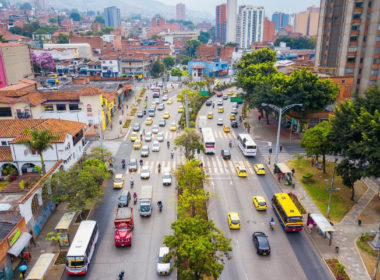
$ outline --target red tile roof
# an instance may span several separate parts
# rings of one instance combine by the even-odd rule
[[[6,161],[12,162],[13,160],[12,154],[11,152],[11,148],[9,147],[0,147],[0,162],[8,162]]]

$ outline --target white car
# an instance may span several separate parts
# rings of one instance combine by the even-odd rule
[[[170,186],[172,183],[172,176],[170,172],[170,170],[165,170],[165,173],[164,171],[162,178],[164,187],[165,186]]]
[[[157,134],[155,138],[157,141],[162,142],[164,141],[164,136],[162,132],[161,132]]]
[[[167,247],[160,247],[159,249],[157,261],[157,271],[158,275],[169,275],[171,271],[170,272],[171,267],[173,264],[173,259],[171,258],[167,261],[165,263],[164,258],[169,252],[169,248]]]
[[[149,147],[146,145],[145,145],[141,147],[141,157],[148,157],[149,155]]]
[[[145,141],[148,142],[152,141],[152,133],[150,132],[146,132],[145,135]]]
[[[155,152],[159,152],[160,150],[160,145],[158,141],[154,141],[152,145],[152,151]]]
[[[159,132],[159,128],[158,125],[153,125],[152,128],[152,133],[157,134]]]
[[[140,178],[143,179],[149,179],[150,177],[150,171],[148,166],[142,166],[140,174]]]
[[[162,99],[163,101],[167,101],[168,100],[168,96],[166,94],[164,95],[163,95]]]
[[[221,125],[219,126],[223,125],[223,119],[221,118],[220,117],[217,121],[217,125]]]
[[[223,104],[223,100],[221,99],[220,98],[217,102],[218,107],[219,106],[222,106]]]

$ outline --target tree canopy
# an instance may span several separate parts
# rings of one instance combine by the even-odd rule
[[[279,46],[281,42],[285,42],[287,46],[291,48],[292,49],[314,49],[316,44],[315,39],[303,37],[295,38],[288,36],[283,36],[278,38],[277,38],[274,44],[276,45],[274,46]]]
[[[32,10],[32,5],[28,2],[23,2],[25,3],[21,4],[20,9],[23,10]]]
[[[73,21],[77,21],[77,22],[81,20],[81,16],[79,12],[75,10],[74,10],[70,13],[70,17]]]
[[[187,65],[188,63],[191,59],[191,57],[185,56],[183,58],[182,56],[181,63],[183,65]]]
[[[201,43],[206,44],[207,44],[210,38],[211,38],[211,34],[208,32],[201,31],[198,37],[198,39]]]
[[[177,137],[174,139],[174,143],[176,147],[184,147],[185,151],[185,157],[190,160],[194,158],[195,152],[198,150],[205,152],[204,146],[201,140],[201,138],[199,134],[194,130],[196,129],[189,128],[185,128],[181,135]]]
[[[103,24],[105,23],[105,21],[103,17],[98,15],[98,16],[95,17],[94,23],[98,23]]]
[[[237,69],[240,71],[252,65],[253,64],[258,64],[265,63],[269,62],[274,64],[276,60],[276,53],[268,48],[263,48],[250,53],[245,54],[237,65]]]
[[[152,66],[152,70],[151,71],[153,76],[157,78],[157,77],[161,75],[160,74],[164,72],[165,69],[164,64],[163,65],[160,61],[156,60],[156,62],[155,60]]]
[[[186,51],[187,55],[191,57],[195,57],[197,49],[202,43],[199,40],[195,39],[190,39],[186,41],[185,46]]]
[[[183,74],[181,70],[177,68],[173,68],[171,71],[171,76],[174,76],[181,77]]]
[[[165,66],[165,67],[169,69],[175,65],[175,61],[173,57],[171,56],[166,56],[163,60],[163,62]]]
[[[69,36],[65,34],[61,33],[58,36],[57,42],[55,43],[60,44],[65,44],[69,43]]]

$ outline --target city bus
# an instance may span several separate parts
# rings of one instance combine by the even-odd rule
[[[202,128],[202,135],[204,146],[207,155],[208,154],[215,154],[215,139],[213,133],[212,128],[204,127],[206,128]]]
[[[81,275],[86,274],[93,255],[98,237],[98,226],[96,221],[90,220],[86,220],[81,222],[66,257],[66,273],[72,275]]]
[[[290,197],[287,193],[274,193],[272,200],[272,206],[275,213],[278,218],[281,225],[285,231],[285,232],[289,232],[300,231],[303,229],[303,219],[302,215]]]
[[[257,151],[257,147],[256,144],[249,134],[238,134],[238,139],[237,137],[239,147],[244,155],[247,156],[256,156]]]

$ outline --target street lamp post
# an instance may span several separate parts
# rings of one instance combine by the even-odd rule
[[[327,218],[329,218],[330,210],[331,210],[331,206],[332,192],[334,191],[338,191],[341,189],[339,188],[334,188],[334,179],[336,168],[336,164],[338,160],[338,158],[335,158],[335,163],[332,177],[331,186],[327,191],[329,191],[329,199],[327,211]]]
[[[282,114],[283,114],[287,111],[296,106],[298,106],[302,107],[304,105],[302,104],[291,104],[281,108],[277,106],[272,104],[262,103],[261,105],[264,107],[269,107],[279,113],[278,127],[277,134],[276,150],[275,159],[275,163],[278,163],[279,144],[280,140],[280,136],[281,124]]]

